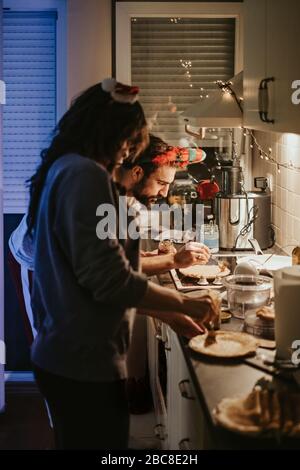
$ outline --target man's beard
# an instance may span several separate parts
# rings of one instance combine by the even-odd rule
[[[153,204],[155,204],[157,200],[157,196],[147,196],[142,194],[143,186],[144,188],[144,183],[143,178],[140,182],[135,184],[131,191],[134,197],[142,204],[147,207],[149,207]]]

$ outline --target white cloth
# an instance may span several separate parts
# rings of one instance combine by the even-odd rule
[[[9,242],[9,247],[14,257],[19,264],[23,267],[29,270],[33,271],[34,259],[34,250],[33,241],[31,237],[27,233],[27,224],[26,219],[27,215],[26,213],[18,226],[13,232],[10,237]]]
[[[29,279],[29,275],[28,271],[33,271],[34,261],[34,254],[33,241],[27,233],[27,221],[26,223],[27,213],[22,219],[18,226],[11,235],[8,243],[10,250],[16,261],[20,264],[21,270],[21,275],[22,289],[25,306],[29,321],[31,326],[33,337],[36,337],[37,332],[34,326],[33,315],[31,307],[31,303]]]

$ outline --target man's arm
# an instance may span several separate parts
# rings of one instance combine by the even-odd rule
[[[141,257],[141,264],[142,272],[148,276],[152,276],[166,272],[174,268],[175,264],[174,258],[175,254],[171,253],[170,254],[149,256]]]
[[[194,264],[206,264],[210,257],[210,251],[206,246],[200,243],[190,243],[182,247],[175,253],[170,253],[163,255],[141,257],[141,265],[143,273],[149,276],[160,274],[168,271],[172,269],[176,269],[188,267]]]

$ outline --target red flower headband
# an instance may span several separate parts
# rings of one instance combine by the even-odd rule
[[[201,149],[191,148],[171,147],[169,150],[156,156],[151,162],[158,165],[164,165],[174,163],[180,167],[184,167],[189,164],[203,161],[206,157],[206,153]]]
[[[113,99],[118,102],[122,103],[126,103],[133,104],[138,99],[139,87],[126,85],[116,81],[116,79],[112,78],[107,78],[102,81],[101,86],[104,91],[110,94]]]

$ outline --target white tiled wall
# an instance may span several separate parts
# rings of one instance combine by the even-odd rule
[[[259,153],[255,150],[253,154],[252,165],[252,169],[253,177],[258,176],[268,176],[272,192],[272,222],[274,226],[276,235],[276,243],[290,254],[292,247],[285,247],[288,245],[300,245],[300,173],[290,169],[281,168],[279,174],[277,170],[277,166],[260,158]],[[292,161],[294,165],[300,166],[300,135],[291,134],[269,133],[255,131],[255,135],[260,145],[267,151],[272,147],[272,153],[278,161],[283,163]]]

